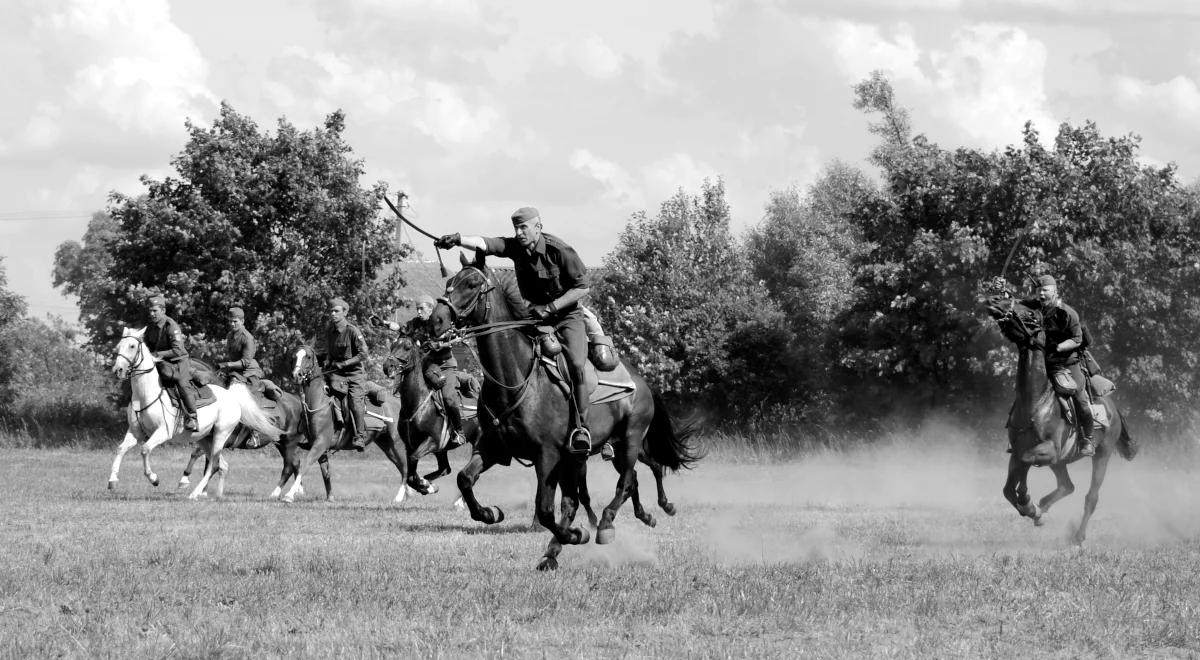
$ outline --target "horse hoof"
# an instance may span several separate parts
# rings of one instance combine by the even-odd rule
[[[537,566],[537,571],[550,571],[557,570],[558,566],[558,563],[556,559],[551,557],[544,557],[542,560]]]
[[[590,534],[586,528],[576,528],[572,529],[574,540],[574,544],[584,545],[590,542],[591,538]]]
[[[597,530],[596,540],[597,544],[607,544],[612,543],[615,539],[615,528],[608,527]]]
[[[428,495],[431,494],[437,494],[440,490],[436,484],[430,483],[427,488],[427,490],[424,494]]]
[[[654,516],[650,514],[647,514],[646,518],[643,520],[644,524],[651,528],[656,528],[657,522]]]
[[[675,504],[668,502],[666,502],[660,505],[662,509],[667,515],[672,516],[676,515],[677,510]]]
[[[159,486],[159,480],[157,476],[158,475],[151,475],[149,480],[152,486],[156,487]]]
[[[177,485],[177,489],[182,489],[190,485],[190,480],[186,478],[182,478]]]
[[[484,509],[485,515],[485,522],[488,524],[496,524],[501,522],[505,519],[505,515],[500,507],[487,507]]]
[[[116,487],[118,483],[118,480],[114,479],[115,480],[110,480],[108,483],[108,490],[115,490]]]
[[[290,495],[284,495],[284,496],[280,498],[280,501],[284,503],[290,503],[294,502],[294,497]]]

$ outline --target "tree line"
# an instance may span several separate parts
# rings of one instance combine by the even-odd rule
[[[633,214],[593,278],[591,301],[621,352],[666,396],[707,410],[716,423],[854,424],[869,429],[939,411],[969,419],[1001,419],[1011,398],[1015,354],[981,311],[980,300],[1011,254],[1010,285],[1030,294],[1030,275],[1049,271],[1093,332],[1099,357],[1134,422],[1182,430],[1193,423],[1200,344],[1199,189],[1181,183],[1175,167],[1142,163],[1138,136],[1104,136],[1094,123],[1062,124],[1050,145],[1027,123],[1018,143],[999,150],[941,147],[915,131],[887,79],[878,72],[854,87],[854,103],[878,141],[868,160],[876,174],[839,161],[829,164],[811,186],[772,192],[761,221],[736,236],[722,180],[704,181],[696,192],[680,190],[652,213]],[[265,364],[283,374],[285,353],[324,326],[324,299],[341,294],[358,311],[392,308],[404,269],[384,269],[407,254],[381,201],[387,185],[359,186],[363,168],[342,138],[346,118],[334,112],[320,128],[303,131],[281,120],[272,135],[225,103],[211,128],[187,124],[189,140],[163,181],[143,177],[144,195],[111,195],[107,209],[94,215],[82,240],[61,244],[55,258],[54,284],[78,297],[88,348],[106,356],[125,323],[142,323],[149,294],[162,293],[200,354],[219,352],[226,307],[240,305],[253,317]],[[21,341],[10,325],[0,329],[0,342]],[[0,363],[0,398],[3,394],[12,369]]]

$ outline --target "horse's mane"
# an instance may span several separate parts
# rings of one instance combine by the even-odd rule
[[[492,275],[502,295],[502,299],[510,317],[514,319],[523,319],[529,317],[527,302],[521,296],[514,272],[504,271],[497,272],[488,268],[484,272]]]

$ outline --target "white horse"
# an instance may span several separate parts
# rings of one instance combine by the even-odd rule
[[[214,473],[220,472],[215,495],[221,497],[223,490],[223,478],[228,466],[221,452],[240,422],[266,437],[277,438],[281,433],[257,405],[247,388],[240,384],[228,390],[215,385],[210,386],[216,401],[197,410],[198,432],[185,430],[183,414],[169,398],[160,382],[152,354],[144,341],[145,328],[134,330],[126,328],[117,346],[112,369],[120,379],[130,378],[133,397],[127,411],[128,429],[116,451],[108,485],[110,490],[116,488],[122,458],[129,449],[140,442],[145,477],[156,487],[160,481],[151,468],[149,457],[154,448],[174,438],[185,438],[191,442],[199,442],[208,452],[208,464],[204,475],[189,495],[190,500],[200,497]]]

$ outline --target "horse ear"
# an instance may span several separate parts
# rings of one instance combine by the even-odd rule
[[[460,264],[465,267],[471,265],[470,261],[469,261],[464,252],[460,251],[459,254],[460,260]]]
[[[125,327],[125,334],[122,336],[143,338],[146,331],[146,327],[140,328],[142,329],[134,330]]]

